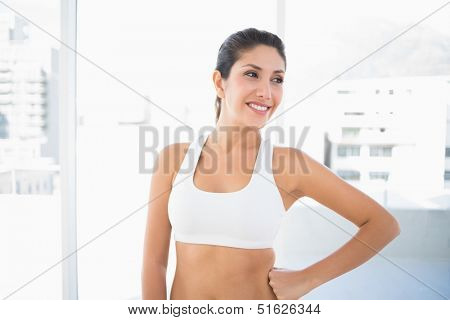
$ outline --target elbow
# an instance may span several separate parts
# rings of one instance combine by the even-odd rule
[[[393,218],[392,226],[394,230],[394,238],[400,235],[401,231],[400,225],[398,221],[393,217],[392,220]]]
[[[396,218],[391,215],[389,215],[385,222],[383,224],[386,231],[386,232],[390,234],[392,239],[394,239],[400,235],[401,231],[400,225]]]
[[[396,218],[391,215],[389,213],[377,219],[369,220],[370,224],[373,223],[373,224],[378,226],[379,230],[383,230],[383,234],[384,233],[392,239],[390,240],[394,239],[400,235],[401,231],[400,225]]]

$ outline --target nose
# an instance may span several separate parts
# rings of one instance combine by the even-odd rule
[[[265,83],[264,81],[261,81],[257,88],[257,96],[265,100],[270,100],[271,98],[271,88],[269,83]]]

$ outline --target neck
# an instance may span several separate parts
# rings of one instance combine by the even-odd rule
[[[215,130],[211,134],[211,145],[216,146],[228,152],[232,150],[241,149],[245,149],[256,148],[261,140],[261,136],[259,128],[255,127],[249,127],[229,126],[217,125]]]

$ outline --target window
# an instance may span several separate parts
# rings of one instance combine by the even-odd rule
[[[12,173],[11,171],[7,171],[5,172],[0,172],[0,194],[8,194],[12,193]]]
[[[370,156],[373,157],[391,157],[392,155],[392,147],[384,146],[370,146]]]
[[[389,176],[389,173],[387,172],[380,171],[378,172],[369,172],[369,176],[370,180],[383,180],[387,181]]]
[[[446,170],[444,174],[444,180],[446,181],[450,181],[450,171]]]
[[[344,112],[344,115],[355,115],[360,116],[366,114],[363,112]]]
[[[344,145],[339,145],[337,151],[339,157],[360,156],[360,146]]]
[[[450,147],[446,147],[445,152],[445,157],[450,157]]]
[[[337,90],[337,93],[340,94],[349,94],[353,92],[349,90],[348,90]]]
[[[356,170],[337,170],[337,175],[346,180],[360,180],[360,172]]]
[[[64,201],[58,188],[53,192],[44,195],[40,182],[44,178],[40,172],[59,171],[59,147],[58,114],[61,109],[58,97],[60,81],[64,78],[57,66],[60,56],[61,43],[43,33],[33,22],[42,26],[45,30],[61,39],[61,24],[68,25],[69,21],[61,17],[60,0],[44,0],[40,2],[41,9],[31,0],[22,0],[12,5],[14,11],[6,7],[0,9],[0,169],[0,206],[2,213],[1,225],[6,232],[8,250],[1,252],[6,270],[0,273],[0,292],[3,298],[10,295],[10,299],[61,299],[63,295],[62,285],[63,281],[61,265],[55,268],[37,281],[30,281],[30,285],[22,286],[54,263],[62,254],[62,233],[60,219],[61,214],[60,205]],[[20,12],[31,20],[26,20],[19,14]],[[35,87],[34,92],[29,92],[29,87]],[[56,186],[61,184],[56,176]],[[49,131],[45,128],[56,128]]]
[[[358,137],[360,132],[360,128],[343,127],[342,130],[342,138],[349,137]]]
[[[0,139],[4,139],[8,138],[9,133],[8,124],[8,120],[5,114],[0,113]]]
[[[201,125],[214,124],[214,108],[198,108],[199,103],[211,105],[210,99],[201,87],[209,83],[202,73],[210,73],[210,63],[215,61],[218,47],[228,34],[248,24],[254,8],[258,8],[258,25],[261,29],[276,30],[274,6],[277,2],[252,0],[240,3],[238,11],[234,5],[221,7],[221,16],[234,16],[224,24],[219,23],[206,28],[213,21],[202,17],[213,17],[217,14],[215,6],[204,3],[200,14],[192,10],[192,3],[181,1],[135,1],[129,15],[123,12],[124,2],[95,1],[95,5],[81,0],[78,8],[77,41],[79,52],[89,52],[94,61],[100,65],[110,65],[106,69],[126,83],[133,83],[132,90],[105,73],[96,70],[93,77],[93,66],[82,59],[78,59],[77,71],[77,114],[85,120],[78,132],[77,140],[79,160],[77,168],[77,229],[79,244],[90,240],[94,226],[99,233],[121,218],[127,215],[148,200],[150,173],[140,172],[136,140],[139,136],[139,128],[151,126],[158,129],[158,136],[147,135],[146,142],[160,149],[174,136],[168,131],[181,127],[179,123],[136,93],[144,94],[161,107],[170,112],[190,125]],[[80,299],[129,299],[140,295],[140,283],[137,278],[140,274],[142,254],[141,249],[129,250],[143,245],[142,238],[146,216],[143,210],[109,233],[78,257],[78,267],[83,271],[78,278]],[[189,85],[173,86],[173,80],[182,75],[189,75]],[[113,169],[122,168],[115,179],[120,180],[120,184],[108,183]],[[171,285],[170,278],[176,269],[173,261],[169,261],[167,286]],[[164,46],[164,50],[155,49],[155,42]],[[127,261],[126,269],[116,261]],[[143,169],[151,169],[148,160]],[[190,42],[182,39],[193,39],[194,48]],[[114,286],[110,287],[111,279],[114,279]],[[102,45],[94,45],[101,39]],[[104,14],[106,5],[109,14]],[[122,200],[111,202],[111,198]],[[189,104],[195,100],[195,107]],[[103,16],[100,24],[98,16]],[[179,93],[174,95],[174,89]]]

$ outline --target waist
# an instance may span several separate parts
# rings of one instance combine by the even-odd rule
[[[216,246],[183,243],[176,241],[177,265],[170,299],[277,299],[269,284],[268,274],[275,261],[275,253],[272,248],[264,249],[245,249]]]

